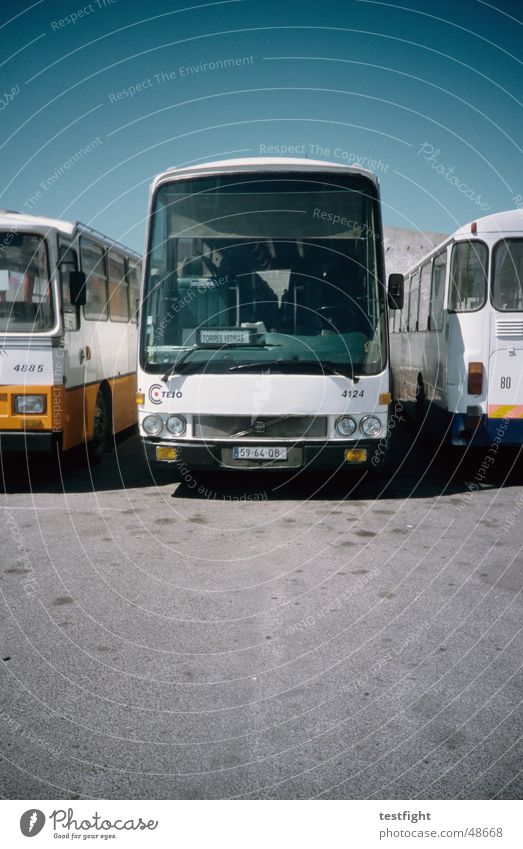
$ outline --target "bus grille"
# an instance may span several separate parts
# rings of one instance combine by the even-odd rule
[[[327,417],[291,416],[262,416],[258,417],[242,416],[195,416],[193,424],[193,434],[195,438],[230,438],[234,437],[249,439],[257,438],[266,439],[302,439],[327,437]]]
[[[523,336],[523,320],[498,320],[496,323],[496,335],[499,337],[518,337]]]

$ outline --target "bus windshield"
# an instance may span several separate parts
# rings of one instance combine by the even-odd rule
[[[45,240],[40,236],[10,232],[0,232],[0,332],[39,332],[49,330],[53,327],[54,321],[52,298],[48,267],[47,250]]]
[[[325,363],[354,374],[375,374],[384,368],[384,302],[378,262],[381,236],[377,197],[372,182],[359,175],[296,174],[291,176],[259,173],[174,180],[159,187],[154,201],[143,306],[142,362],[147,370],[160,373],[183,359],[180,369],[218,372],[284,363],[286,370]]]

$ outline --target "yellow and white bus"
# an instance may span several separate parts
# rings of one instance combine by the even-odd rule
[[[388,307],[401,307],[401,292],[393,279],[388,294],[385,282],[379,182],[372,173],[359,168],[303,159],[258,158],[226,161],[168,171],[155,179],[151,191],[146,267],[142,304],[138,382],[139,424],[146,453],[151,459],[203,469],[334,469],[350,465],[370,468],[379,465],[387,447],[390,399],[388,348]]]
[[[455,446],[523,445],[523,210],[512,210],[483,217],[460,228],[409,271],[405,280],[405,298],[403,310],[391,318],[391,355],[394,397],[414,412],[419,425],[438,440]]]
[[[90,228],[75,222],[56,220],[0,210],[0,447],[3,452],[57,452],[87,443],[91,462],[98,462],[108,446],[111,435],[132,426],[136,420],[136,370],[137,310],[141,256]]]

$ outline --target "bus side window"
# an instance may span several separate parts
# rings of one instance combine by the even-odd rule
[[[434,259],[432,270],[431,292],[429,322],[429,330],[435,330],[440,331],[443,326],[443,308],[445,288],[446,268],[447,260],[445,251]]]
[[[494,250],[493,303],[496,309],[506,311],[523,311],[523,239],[511,238],[497,243]]]
[[[110,251],[108,255],[109,287],[109,309],[111,321],[125,322],[129,322],[128,281],[125,272],[125,261],[123,257]]]
[[[406,332],[408,328],[409,303],[410,299],[411,277],[405,277],[404,290],[404,300],[403,307],[401,311],[401,332]]]
[[[86,275],[86,291],[87,301],[84,307],[84,317],[89,320],[108,321],[107,282],[105,256],[104,250],[101,246],[81,236],[80,246],[82,270]]]
[[[141,270],[141,265],[129,265],[128,277],[129,285],[129,303],[131,322],[137,323],[138,313],[139,285]]]
[[[485,304],[487,285],[487,248],[485,244],[476,240],[471,240],[457,243],[453,246],[451,263],[449,297],[449,310],[461,312],[468,312],[480,309]]]
[[[77,307],[71,303],[69,278],[70,272],[78,270],[78,257],[76,249],[69,244],[61,241],[59,245],[59,264],[58,262],[60,284],[62,309],[64,316],[64,328],[67,330],[76,330],[79,326],[79,313]]]
[[[423,264],[420,273],[420,288],[419,303],[418,326],[419,331],[426,331],[428,328],[428,323],[430,303],[430,295],[431,267],[430,262]]]
[[[419,295],[419,272],[415,272],[411,277],[410,282],[409,310],[408,317],[408,331],[413,332],[417,330]]]

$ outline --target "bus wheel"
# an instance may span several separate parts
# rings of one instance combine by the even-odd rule
[[[99,463],[108,447],[109,433],[108,406],[101,388],[97,395],[94,417],[93,437],[89,444],[88,451],[89,460],[93,465]]]

